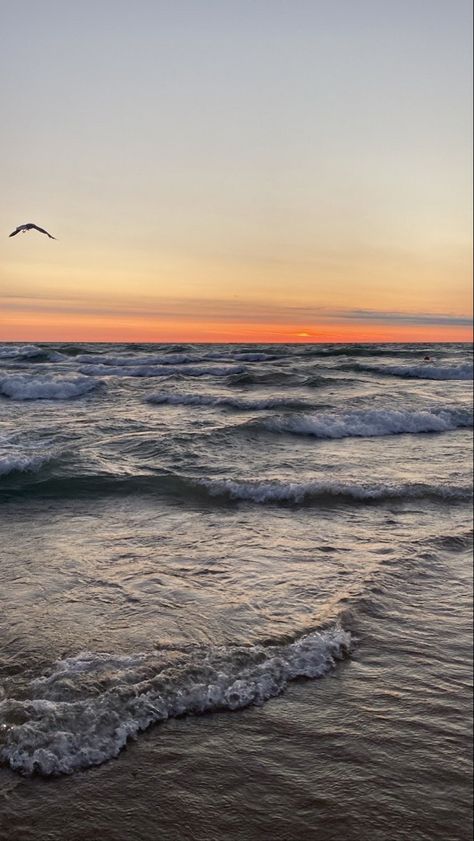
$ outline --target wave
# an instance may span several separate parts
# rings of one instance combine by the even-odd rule
[[[395,500],[416,499],[426,499],[448,501],[468,501],[472,499],[472,484],[448,484],[377,482],[372,483],[325,480],[296,481],[273,479],[247,479],[193,477],[170,472],[159,474],[113,475],[101,474],[73,475],[52,477],[17,488],[3,488],[0,497],[8,499],[14,496],[36,496],[42,499],[69,499],[84,498],[89,500],[95,497],[135,495],[169,497],[193,504],[197,500],[201,503],[221,505],[236,502],[278,505],[301,505],[379,503]]]
[[[314,375],[305,378],[302,384],[304,387],[313,388],[319,388],[325,386],[337,387],[353,385],[353,379],[344,378],[339,376],[335,377],[330,377],[318,375]]]
[[[462,551],[468,549],[472,549],[473,541],[473,533],[472,528],[463,532],[456,534],[450,534],[442,535],[423,541],[424,542],[434,545],[439,548],[449,551]]]
[[[418,411],[375,409],[373,410],[359,410],[346,413],[322,413],[311,415],[286,418],[270,418],[263,421],[253,422],[252,426],[263,426],[267,431],[311,436],[322,439],[339,439],[349,437],[375,437],[402,434],[435,433],[450,431],[460,428],[470,428],[473,424],[473,409],[435,409]]]
[[[0,347],[0,363],[23,363],[34,363],[64,361],[66,357],[62,354],[51,349],[44,348],[34,345],[26,345],[22,346],[4,346]]]
[[[467,363],[456,365],[447,366],[433,365],[428,363],[412,366],[382,365],[368,365],[354,363],[356,364],[345,366],[341,366],[341,370],[351,370],[388,376],[406,378],[437,380],[473,380],[473,365]]]
[[[177,365],[186,364],[192,362],[199,362],[195,355],[187,354],[150,354],[130,356],[112,355],[102,355],[90,354],[80,354],[75,357],[75,361],[82,364],[90,364],[94,365],[101,364],[105,366],[120,367],[134,367],[158,365]]]
[[[471,485],[432,485],[425,483],[379,483],[365,484],[329,481],[287,482],[276,480],[214,480],[202,479],[197,482],[207,489],[211,497],[220,497],[257,503],[308,503],[334,499],[345,501],[386,501],[394,499],[416,499],[429,498],[449,500],[469,500],[472,496]]]
[[[218,710],[238,710],[251,705],[259,705],[283,692],[288,682],[298,678],[321,678],[346,656],[350,648],[350,634],[337,626],[331,629],[306,635],[287,645],[221,647],[212,649],[197,646],[188,650],[168,649],[129,656],[86,652],[57,662],[50,674],[34,679],[18,698],[11,696],[0,702],[1,737],[0,758],[13,769],[28,774],[38,772],[44,775],[68,773],[102,763],[119,754],[129,739],[156,723],[182,715],[196,715]]]
[[[276,408],[298,409],[311,408],[311,404],[302,399],[295,398],[273,397],[249,399],[234,397],[217,396],[206,394],[198,394],[158,393],[149,395],[147,402],[159,405],[179,405],[221,407],[243,411],[262,410]]]
[[[432,352],[432,347],[427,345],[360,344],[348,344],[344,345],[319,345],[305,346],[292,355],[305,358],[320,357],[324,358],[339,357],[412,357],[416,355],[420,358],[420,354]]]
[[[84,349],[82,346],[65,344],[67,345],[60,345],[58,351],[63,357],[70,357],[77,358],[77,356],[84,355]],[[101,355],[100,351],[96,351],[94,354],[94,358],[97,360]]]
[[[235,361],[258,362],[276,359],[275,355],[262,352],[246,351],[235,351],[229,350],[204,353],[193,353],[185,352],[173,353],[164,351],[158,354],[148,353],[141,355],[136,354],[132,356],[89,353],[79,353],[76,357],[76,361],[83,364],[95,364],[99,362],[104,365],[117,366],[166,365],[174,365],[218,361],[231,362]]]
[[[249,385],[293,385],[298,384],[298,377],[290,373],[275,371],[268,371],[261,373],[244,370],[240,372],[230,375],[227,381],[228,385],[237,387]]]
[[[45,350],[42,348],[35,345],[2,345],[0,348],[0,361],[4,359],[8,359],[12,360],[34,358],[45,354]]]
[[[230,349],[226,352],[220,351],[207,353],[200,358],[203,360],[222,360],[226,359],[232,361],[258,362],[275,360],[276,359],[281,358],[281,355],[271,354],[266,352],[258,351],[242,350],[238,351]]]
[[[80,373],[90,375],[128,377],[150,377],[169,376],[173,374],[192,377],[209,376],[228,376],[228,375],[242,372],[244,370],[241,366],[209,367],[178,367],[171,365],[153,366],[143,365],[136,367],[131,366],[94,365],[90,364],[85,367],[80,369]]]
[[[269,371],[259,372],[243,370],[243,372],[231,375],[228,379],[226,384],[232,387],[249,386],[307,387],[320,387],[344,383],[348,381],[339,378],[315,375],[309,376],[297,372],[277,371]]]
[[[34,376],[17,375],[0,379],[0,395],[6,396],[16,400],[35,400],[40,399],[61,400],[79,397],[91,391],[100,385],[100,381],[78,376],[72,377],[59,377],[49,378]]]
[[[5,476],[14,473],[37,472],[48,463],[55,459],[57,454],[53,453],[46,453],[30,454],[10,452],[6,453],[0,453],[0,476]]]
[[[76,356],[77,363],[94,365],[98,363],[109,366],[122,367],[132,367],[162,365],[177,365],[198,364],[205,362],[223,361],[228,363],[239,362],[258,362],[276,359],[274,355],[248,351],[235,352],[227,351],[203,353],[166,353],[137,355],[131,356],[101,354],[80,354]]]

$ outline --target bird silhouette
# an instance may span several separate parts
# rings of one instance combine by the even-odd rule
[[[47,235],[50,239],[57,239],[49,233],[49,232],[33,223],[27,223],[17,227],[8,237],[12,237],[21,232],[25,233],[30,230],[34,229],[42,233]]]

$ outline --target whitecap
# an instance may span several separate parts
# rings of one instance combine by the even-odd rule
[[[302,677],[317,678],[324,676],[350,649],[350,634],[338,626],[324,631],[311,633],[288,645],[225,647],[208,649],[197,646],[190,651],[168,650],[126,656],[104,653],[85,652],[58,662],[50,673],[34,680],[17,696],[7,688],[6,697],[0,703],[2,738],[0,758],[15,770],[28,774],[38,772],[46,775],[67,773],[101,763],[118,755],[128,740],[155,723],[186,714],[199,714],[216,710],[237,710],[252,704],[259,705],[282,692],[289,681]]]
[[[261,423],[268,431],[306,435],[322,439],[337,439],[349,437],[375,437],[401,434],[438,433],[450,431],[461,428],[471,428],[473,423],[473,414],[471,409],[458,408],[454,409],[446,408],[442,409],[429,409],[416,411],[388,409],[359,410],[343,413],[322,413],[286,418],[269,418]]]
[[[146,401],[158,405],[181,405],[218,407],[229,408],[242,411],[264,410],[274,408],[303,408],[311,405],[302,399],[286,397],[241,398],[237,397],[206,394],[161,393],[150,394]]]
[[[20,451],[11,451],[9,452],[0,452],[0,476],[4,476],[17,472],[37,472],[46,464],[55,458],[56,453],[23,453]]]
[[[20,359],[26,359],[41,356],[45,353],[44,349],[35,345],[0,345],[0,360],[5,359],[13,360]]]
[[[79,376],[72,377],[64,376],[51,377],[20,375],[14,375],[0,379],[0,394],[16,400],[36,400],[40,399],[61,400],[79,397],[95,389],[101,381]]]
[[[263,480],[253,479],[245,480],[223,479],[196,479],[195,484],[205,488],[211,497],[219,497],[261,504],[296,503],[310,502],[328,498],[344,501],[382,501],[392,499],[421,498],[428,497],[450,500],[469,500],[472,495],[472,488],[468,485],[447,485],[423,483],[396,483],[388,482],[364,483],[324,480],[319,480],[298,482],[273,479]]]

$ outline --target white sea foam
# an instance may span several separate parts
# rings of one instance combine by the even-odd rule
[[[362,501],[431,497],[443,499],[470,499],[472,495],[471,485],[434,485],[426,483],[396,483],[386,482],[362,483],[326,480],[301,482],[274,480],[199,479],[195,481],[198,486],[205,487],[210,496],[260,503],[301,503],[328,497],[335,499]]]
[[[16,400],[36,400],[40,399],[59,400],[69,399],[81,396],[93,390],[99,385],[101,381],[79,376],[58,376],[52,377],[21,375],[14,375],[0,379],[0,394]]]
[[[16,472],[36,472],[55,457],[55,453],[23,453],[20,451],[0,452],[0,476],[4,476]]]
[[[446,409],[430,409],[417,411],[386,409],[358,410],[344,413],[321,413],[294,417],[270,418],[261,423],[269,431],[306,435],[324,439],[336,439],[348,437],[373,437],[412,433],[439,433],[473,426],[473,413],[471,408]]]
[[[94,365],[90,364],[80,369],[81,374],[92,375],[107,376],[130,377],[152,377],[169,376],[175,374],[192,377],[209,376],[226,376],[231,374],[242,373],[244,368],[240,366],[228,366],[222,367],[206,366],[202,367],[198,366],[193,366],[177,367],[170,365],[153,366],[147,365],[142,365],[135,367],[131,366]]]
[[[406,378],[442,380],[473,380],[473,365],[468,363],[447,366],[424,363],[419,365],[387,365],[357,364],[350,366],[351,369],[391,376]]]
[[[37,356],[42,355],[45,351],[41,348],[35,345],[0,345],[0,360],[5,359],[12,359],[10,360],[33,358]]]
[[[155,723],[184,714],[198,714],[220,709],[237,710],[252,704],[258,705],[283,691],[288,681],[301,677],[316,678],[324,676],[350,649],[350,634],[338,627],[309,634],[286,646],[258,646],[205,649],[197,646],[189,651],[165,651],[125,656],[87,652],[58,662],[51,673],[33,681],[16,696],[7,689],[6,696],[0,703],[0,758],[14,769],[30,775],[35,771],[46,775],[67,773],[101,763],[117,755],[129,739]]]

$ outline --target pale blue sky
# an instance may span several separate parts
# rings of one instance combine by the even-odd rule
[[[43,243],[11,248],[13,241],[0,241],[0,283],[10,293],[74,293],[79,285],[94,298],[99,276],[106,296],[164,296],[196,298],[199,288],[206,298],[247,295],[249,301],[274,296],[282,305],[339,306],[465,314],[468,303],[469,255],[471,224],[471,3],[464,0],[244,0],[152,2],[24,0],[21,5],[1,2],[1,228],[7,233],[23,221],[37,221],[59,236],[55,252]]]

